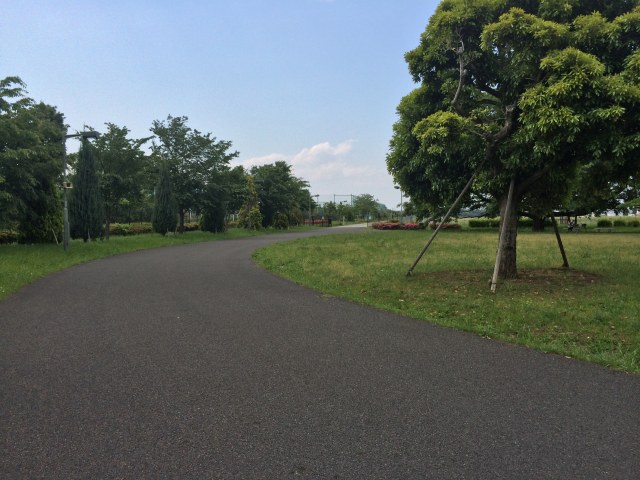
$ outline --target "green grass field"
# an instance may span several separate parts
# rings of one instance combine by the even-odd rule
[[[430,231],[371,231],[361,234],[311,238],[271,246],[256,252],[255,257],[259,264],[280,275],[323,292],[425,321],[476,333],[480,335],[593,362],[629,372],[640,373],[640,234],[594,233],[564,234],[563,238],[571,269],[561,269],[562,261],[554,234],[522,232],[518,237],[518,257],[519,279],[500,284],[496,294],[491,294],[489,286],[497,244],[497,231],[443,231],[409,278],[405,274],[428,238]]]

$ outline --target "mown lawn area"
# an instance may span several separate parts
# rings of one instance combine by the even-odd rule
[[[601,364],[629,372],[640,373],[640,234],[594,233],[564,234],[563,238],[571,269],[561,269],[562,261],[553,232],[536,233],[521,232],[518,237],[519,279],[499,284],[497,294],[491,294],[489,286],[497,245],[497,231],[442,231],[410,278],[405,273],[428,239],[429,231],[370,231],[360,234],[315,237],[270,246],[255,252],[255,258],[259,264],[280,275],[323,292],[433,323],[476,333],[483,336]]]

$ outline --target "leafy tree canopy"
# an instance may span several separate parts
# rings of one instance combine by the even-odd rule
[[[105,221],[105,237],[109,239],[109,226],[114,214],[124,201],[129,205],[141,203],[143,198],[143,188],[145,184],[146,166],[147,158],[141,148],[150,138],[136,139],[128,139],[129,131],[126,127],[120,127],[111,123],[107,123],[107,131],[99,137],[95,144],[97,154],[97,170],[102,198],[104,203]]]
[[[566,200],[578,172],[591,189],[607,189],[611,182],[626,183],[640,171],[640,50],[640,9],[638,0],[605,1],[599,0],[443,0],[430,20],[417,48],[406,54],[410,72],[419,87],[401,100],[387,159],[388,169],[414,201],[428,205],[431,211],[440,211],[453,200],[474,172],[476,176],[467,204],[478,198],[494,199],[503,217],[510,210],[508,242],[511,258],[507,259],[502,277],[515,276],[515,216],[520,208],[546,213]],[[513,179],[514,189],[511,205],[507,209],[507,189]]]
[[[59,236],[62,229],[62,210],[59,202],[60,196],[59,183],[62,171],[63,145],[62,141],[65,130],[62,114],[54,107],[41,103],[36,103],[26,95],[25,84],[17,77],[8,77],[0,81],[0,228],[17,228],[21,241],[28,242],[52,241],[54,236]]]
[[[229,152],[232,143],[228,141],[218,140],[209,133],[204,134],[188,126],[188,118],[168,116],[166,120],[153,122],[151,131],[156,137],[152,143],[152,152],[163,161],[167,162],[172,182],[172,186],[180,217],[180,230],[183,231],[185,211],[190,210],[200,210],[203,192],[212,175],[220,171],[228,169],[228,162],[238,156],[238,152]]]
[[[293,176],[291,172],[291,166],[283,161],[278,161],[273,164],[259,166],[251,168],[251,174],[254,180],[256,190],[259,200],[263,226],[272,226],[277,214],[289,215],[295,209],[303,210],[307,206],[309,201],[308,182]]]

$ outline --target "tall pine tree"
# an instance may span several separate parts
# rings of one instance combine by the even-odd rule
[[[104,210],[96,170],[96,161],[94,148],[87,139],[83,139],[79,153],[76,173],[70,201],[70,233],[73,238],[81,238],[85,241],[101,237],[104,218]]]
[[[163,235],[170,231],[175,231],[177,224],[177,207],[173,193],[170,173],[167,164],[163,161],[160,166],[158,182],[155,189],[153,218],[152,219],[152,225],[154,231]]]

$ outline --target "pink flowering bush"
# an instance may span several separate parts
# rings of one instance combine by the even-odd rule
[[[425,228],[421,223],[407,223],[401,224],[397,222],[378,222],[372,224],[372,228],[379,230],[417,230]]]

